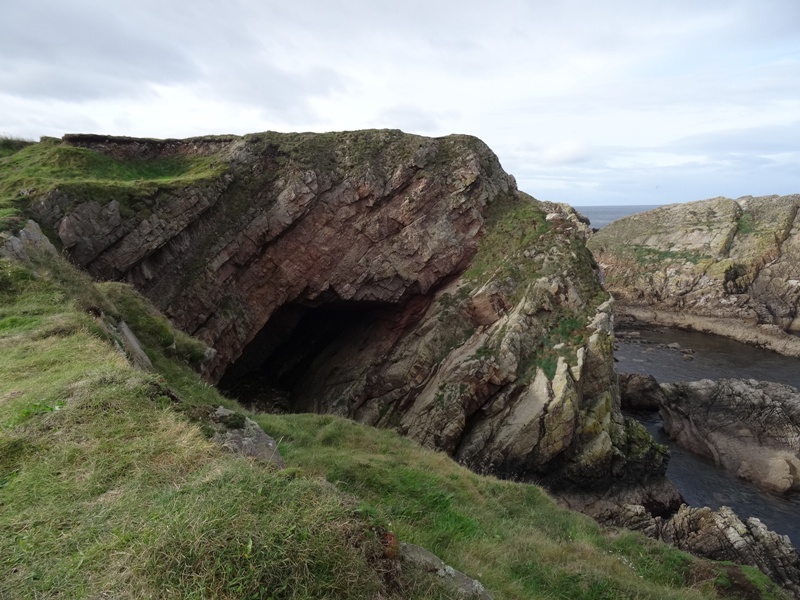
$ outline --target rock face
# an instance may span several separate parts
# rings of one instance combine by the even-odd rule
[[[67,182],[32,198],[32,211],[61,241],[75,261],[99,278],[131,281],[180,327],[205,341],[217,351],[205,374],[235,395],[245,379],[249,389],[281,390],[289,409],[337,413],[373,425],[394,427],[424,445],[446,451],[474,469],[536,479],[560,488],[605,489],[611,483],[638,485],[663,477],[667,455],[638,425],[622,418],[612,356],[611,307],[584,242],[589,228],[576,212],[562,205],[538,202],[520,192],[489,149],[477,139],[461,135],[432,139],[387,130],[330,134],[274,134],[158,141],[79,135],[64,137],[63,144],[146,173],[171,171],[173,178],[143,181],[134,186],[75,186]]]
[[[723,198],[667,206],[621,219],[603,228],[590,240],[589,245],[604,272],[606,286],[624,308],[642,320],[662,322],[725,335],[749,343],[763,345],[787,354],[800,356],[800,340],[785,333],[800,331],[800,273],[796,267],[800,258],[800,195],[787,196],[745,197],[734,200]]]
[[[664,399],[660,410],[665,430],[678,443],[692,452],[710,458],[719,466],[774,493],[783,493],[800,489],[800,393],[793,387],[776,383],[751,380],[724,379],[717,381],[706,380],[662,385]]]

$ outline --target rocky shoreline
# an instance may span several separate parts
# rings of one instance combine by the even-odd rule
[[[752,346],[773,351],[785,356],[800,357],[800,337],[786,332],[774,325],[748,323],[736,318],[715,317],[660,309],[652,306],[631,304],[617,301],[615,308],[615,316],[619,318],[628,318],[657,327],[669,327],[721,336]]]
[[[747,196],[737,199],[719,198],[665,206],[619,219],[596,232],[588,243],[604,275],[604,285],[617,301],[619,313],[635,316],[639,320],[717,334],[792,356],[800,356],[800,339],[792,335],[800,329],[800,280],[796,265],[800,259],[800,195],[755,197]]]

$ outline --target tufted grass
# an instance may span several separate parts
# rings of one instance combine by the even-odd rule
[[[26,270],[0,259],[0,299],[5,322],[17,324],[0,329],[0,598],[365,598],[447,598],[448,590],[424,573],[393,574],[387,565],[382,542],[370,519],[358,512],[356,500],[327,486],[319,478],[288,470],[282,472],[222,453],[173,405],[162,375],[137,371],[112,346],[70,291],[68,279],[41,266],[36,277]],[[189,380],[191,370],[174,356],[174,370]],[[122,311],[134,312],[129,298]],[[219,400],[198,395],[192,401]],[[205,387],[194,375],[196,390]],[[106,308],[117,308],[105,297]]]

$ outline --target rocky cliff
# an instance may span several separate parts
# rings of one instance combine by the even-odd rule
[[[245,401],[275,409],[332,412],[378,426],[395,427],[423,445],[448,452],[475,469],[537,479],[557,487],[606,488],[611,481],[639,483],[662,476],[667,455],[637,424],[622,417],[611,351],[611,306],[584,243],[587,227],[569,207],[537,202],[518,191],[489,148],[475,138],[460,136],[432,139],[385,130],[332,134],[262,134],[179,140],[149,140],[72,135],[51,144],[63,162],[66,156],[98,171],[95,177],[69,178],[38,188],[30,185],[20,192],[35,217],[56,234],[73,259],[98,278],[132,282],[180,327],[204,340],[217,351],[204,374]]]
[[[745,197],[734,200],[723,198],[667,206],[621,219],[601,229],[588,243],[604,272],[606,286],[628,312],[639,318],[708,331],[766,347],[791,355],[800,356],[800,339],[788,334],[800,331],[798,304],[800,297],[800,221],[798,217],[799,195],[786,196]]]

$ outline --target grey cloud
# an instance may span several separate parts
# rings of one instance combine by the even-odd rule
[[[381,112],[376,120],[375,125],[382,128],[398,128],[409,132],[423,134],[434,134],[440,129],[438,118],[430,112],[422,108],[409,105],[398,105],[387,109]]]
[[[800,140],[800,121],[783,125],[773,125],[747,128],[695,135],[679,139],[669,145],[673,151],[702,152],[714,155],[721,154],[729,155],[734,154],[740,154],[753,157],[766,154],[800,151],[797,140]]]
[[[62,100],[83,100],[124,95],[139,96],[147,83],[169,83],[189,80],[198,76],[198,69],[189,56],[167,38],[153,35],[147,19],[141,19],[139,13],[113,9],[112,4],[83,2],[68,3],[32,0],[28,2],[8,3],[4,8],[4,20],[15,25],[5,29],[0,41],[0,76],[4,82],[3,92],[24,97],[35,97]]]

